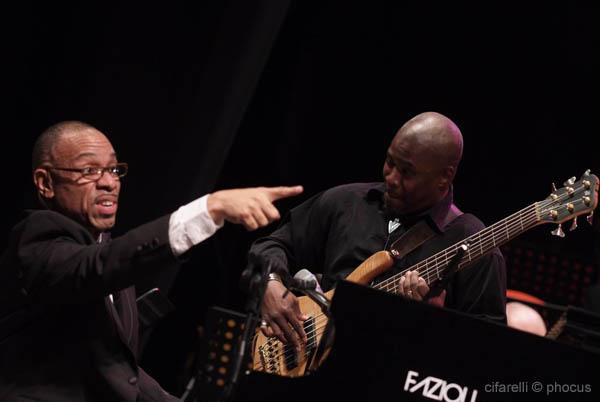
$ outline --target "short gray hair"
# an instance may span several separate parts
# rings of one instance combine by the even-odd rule
[[[32,154],[32,171],[46,163],[50,162],[52,148],[65,133],[82,131],[88,129],[95,129],[94,127],[86,123],[79,121],[62,121],[49,127],[41,133],[34,143]]]

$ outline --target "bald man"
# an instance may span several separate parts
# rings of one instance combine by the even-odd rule
[[[453,203],[452,183],[462,156],[463,140],[460,130],[450,119],[438,113],[428,112],[415,116],[399,129],[389,146],[383,166],[383,182],[348,184],[332,188],[313,197],[293,210],[279,228],[269,236],[257,240],[251,248],[249,260],[271,269],[262,306],[262,331],[267,336],[275,336],[284,342],[292,342],[299,349],[306,338],[302,323],[308,318],[300,311],[296,297],[285,289],[285,278],[298,269],[306,268],[323,273],[322,288],[329,290],[338,279],[344,278],[371,255],[380,250],[386,249],[412,226],[421,221],[426,222],[435,236],[396,263],[391,271],[378,280],[403,271],[424,259],[483,229],[481,221],[471,214],[463,214]],[[455,275],[444,292],[428,301],[505,324],[505,264],[501,253],[496,249],[473,265]],[[421,300],[427,297],[430,290],[428,284],[414,272],[407,271],[402,277],[400,286],[394,291],[407,298]]]
[[[545,336],[547,332],[547,327],[542,317],[534,308],[519,302],[510,302],[506,304],[507,323],[509,327],[541,336]]]
[[[33,152],[33,181],[44,210],[31,211],[12,231],[8,248],[0,261],[0,401],[59,401],[64,402],[105,401],[152,402],[179,400],[166,392],[138,366],[138,318],[134,285],[143,278],[152,277],[163,271],[176,269],[179,257],[195,245],[212,235],[227,221],[242,224],[249,230],[264,226],[280,217],[273,204],[275,200],[300,193],[302,187],[257,188],[224,190],[203,196],[172,213],[134,229],[110,242],[108,232],[115,223],[122,180],[128,169],[127,164],[118,161],[116,153],[107,137],[94,127],[82,122],[66,121],[48,128],[36,141]]]

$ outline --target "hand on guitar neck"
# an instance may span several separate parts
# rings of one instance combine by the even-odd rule
[[[443,306],[445,301],[446,291],[444,290],[438,295],[426,299],[430,290],[430,289],[425,280],[419,276],[417,271],[407,271],[400,279],[397,293],[406,298],[418,301],[422,301],[425,299],[427,303],[438,306]]]
[[[307,338],[303,327],[303,323],[308,317],[300,309],[297,297],[291,292],[280,282],[276,280],[270,280],[267,283],[261,308],[261,313],[263,321],[260,328],[263,334],[268,337],[276,336],[281,341],[285,343],[291,342],[299,351],[306,344]]]

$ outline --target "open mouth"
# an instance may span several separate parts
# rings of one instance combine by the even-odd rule
[[[96,205],[98,212],[102,215],[113,215],[116,213],[118,204],[116,200],[115,199],[111,197],[112,198],[102,198],[97,200],[95,205]]]

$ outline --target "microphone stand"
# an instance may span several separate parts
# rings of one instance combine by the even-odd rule
[[[328,322],[319,343],[316,347],[315,353],[311,353],[312,357],[309,358],[309,365],[318,364],[323,356],[327,348],[333,340],[334,330],[330,309],[331,301],[323,294],[315,289],[316,286],[306,285],[301,281],[296,281],[295,286],[290,287],[289,289],[306,295],[318,305],[323,313],[328,318]],[[311,372],[311,367],[307,366],[307,372]]]
[[[229,402],[234,400],[236,390],[242,370],[242,366],[246,358],[248,347],[252,342],[252,339],[256,331],[257,324],[260,318],[260,309],[267,283],[267,274],[271,269],[270,263],[266,270],[260,269],[256,269],[252,270],[248,279],[248,284],[249,296],[245,306],[246,312],[246,318],[244,324],[244,331],[240,341],[237,346],[235,357],[233,361],[233,367],[229,383],[226,386],[220,402]],[[261,267],[261,264],[256,264],[257,266]]]

